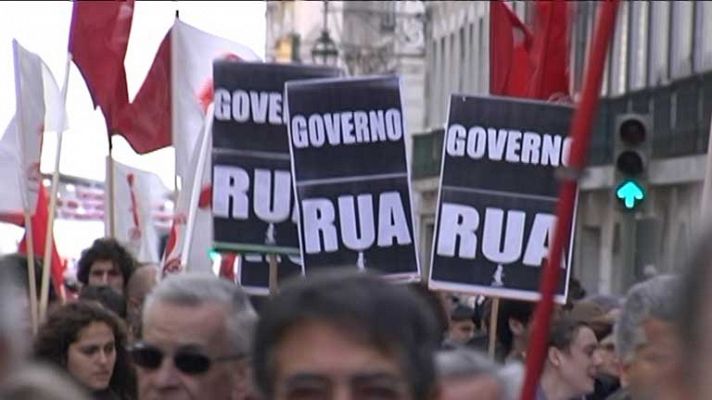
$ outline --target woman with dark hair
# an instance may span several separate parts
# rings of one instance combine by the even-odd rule
[[[89,301],[80,301],[61,306],[50,313],[45,323],[40,328],[34,342],[34,355],[40,360],[50,362],[63,368],[80,384],[92,393],[94,399],[122,400],[135,398],[135,379],[126,352],[126,332],[122,321],[112,312],[106,309],[98,303]]]

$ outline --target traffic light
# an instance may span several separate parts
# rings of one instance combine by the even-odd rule
[[[647,187],[648,169],[651,149],[650,142],[650,121],[648,116],[637,114],[625,114],[617,117],[614,141],[614,161],[615,178],[614,193],[623,210],[634,211],[638,209],[647,196]]]

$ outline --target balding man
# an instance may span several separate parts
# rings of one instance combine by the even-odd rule
[[[151,264],[144,264],[137,269],[132,275],[127,284],[127,320],[129,328],[129,333],[132,339],[140,338],[141,320],[141,313],[143,304],[146,297],[157,283],[158,271],[158,266]]]

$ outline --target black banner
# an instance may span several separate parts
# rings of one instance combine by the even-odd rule
[[[287,81],[339,76],[339,70],[313,66],[216,61],[213,66],[214,92],[213,154],[212,161],[214,246],[218,249],[242,252],[248,252],[299,255],[296,209],[293,196],[288,136],[286,127],[287,109],[283,102],[284,85]]]
[[[542,261],[547,256],[556,220],[555,213],[559,184],[555,176],[556,168],[565,167],[571,142],[567,136],[573,108],[563,105],[507,98],[484,98],[453,95],[450,100],[450,112],[443,148],[443,163],[430,278],[430,288],[476,293],[500,297],[533,300],[538,298],[538,287]],[[565,269],[557,291],[557,300],[563,300],[567,292],[573,240],[568,240],[563,260]]]
[[[345,266],[376,270],[394,277],[408,279],[418,276],[419,270],[416,256],[410,193],[410,183],[405,151],[405,128],[398,77],[368,78],[290,82],[285,86],[289,107],[289,130],[295,186],[300,213],[300,242],[306,273],[321,268]]]

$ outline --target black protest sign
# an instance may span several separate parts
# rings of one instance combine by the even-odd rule
[[[288,135],[286,126],[287,112],[283,102],[284,85],[287,81],[339,76],[339,70],[312,66],[216,61],[213,70],[214,92],[213,155],[212,160],[214,247],[224,250],[282,254],[299,254],[296,209],[293,197]]]
[[[237,274],[240,285],[248,294],[265,296],[269,295],[269,255],[254,253],[248,253],[239,256]],[[275,255],[276,260],[278,267],[278,283],[281,284],[286,280],[301,275],[302,271],[300,256],[296,255]]]
[[[484,98],[453,95],[450,100],[449,118],[443,146],[443,163],[429,287],[434,289],[449,290],[528,300],[537,300],[542,261],[547,256],[556,222],[555,211],[559,184],[555,176],[556,168],[565,167],[571,142],[567,137],[572,111],[571,107],[541,102],[503,98]],[[562,267],[566,269],[557,289],[557,298],[560,302],[566,296],[573,240],[568,240]]]
[[[406,160],[404,136],[405,130],[398,77],[370,78],[289,82],[286,87],[290,118],[289,129],[294,181],[300,213],[300,242],[306,275],[319,268],[346,266],[375,270],[398,278],[414,278],[419,274],[414,237],[409,174]]]

